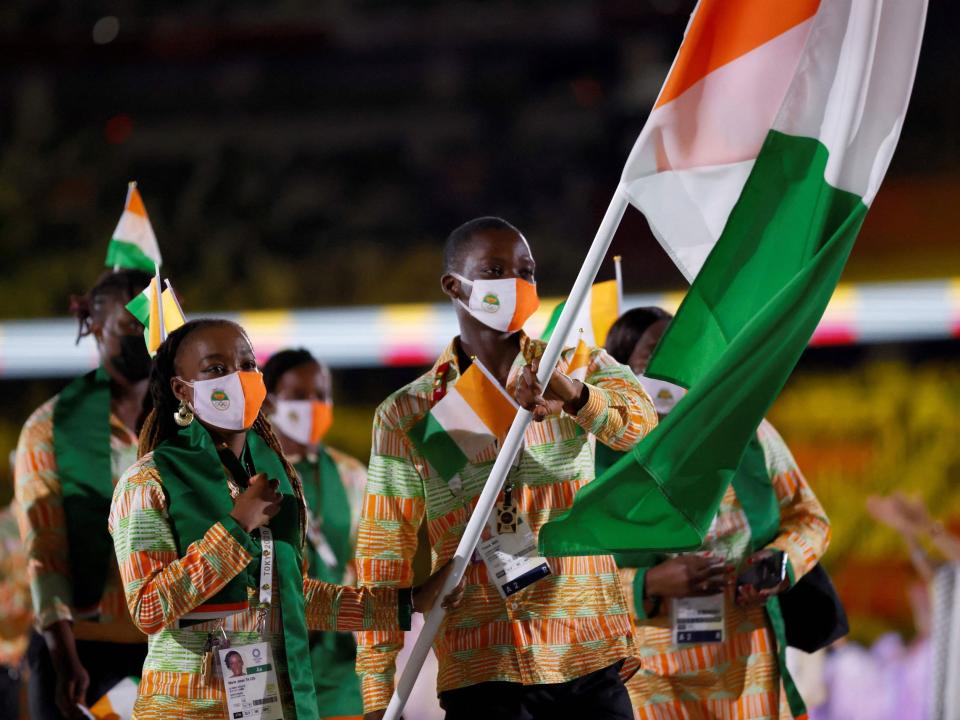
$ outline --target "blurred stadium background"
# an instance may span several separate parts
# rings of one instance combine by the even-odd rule
[[[67,2],[19,0],[0,7],[0,133],[0,452],[10,453],[28,411],[63,386],[69,373],[89,362],[91,347],[73,348],[74,327],[64,320],[70,294],[84,291],[100,272],[108,239],[122,208],[128,179],[138,180],[171,277],[188,313],[239,312],[264,351],[303,343],[335,362],[338,407],[331,443],[362,457],[369,453],[369,425],[376,402],[429,365],[437,340],[450,336],[437,281],[441,243],[450,228],[478,214],[501,214],[524,229],[535,250],[542,296],[560,296],[570,284],[681,37],[693,0],[418,1],[236,2]],[[866,641],[891,628],[910,634],[909,563],[895,535],[878,527],[863,512],[865,495],[899,488],[922,495],[960,531],[960,368],[960,243],[960,59],[954,39],[960,16],[955,2],[932,4],[912,105],[893,167],[868,219],[824,328],[771,413],[835,522],[828,562],[852,615],[854,637]],[[660,297],[673,304],[684,284],[633,209],[615,240],[631,303]],[[0,466],[0,503],[11,497],[11,471]]]

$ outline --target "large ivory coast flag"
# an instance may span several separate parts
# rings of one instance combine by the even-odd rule
[[[143,291],[126,305],[127,310],[143,324],[145,341],[150,355],[155,355],[158,348],[168,335],[185,323],[185,317],[171,286],[168,280],[162,292],[158,273]]]
[[[617,551],[692,549],[701,543],[745,447],[809,341],[833,291],[897,144],[912,88],[926,13],[926,0],[701,0],[694,12],[672,69],[624,170],[620,189],[646,216],[653,231],[692,286],[650,363],[647,374],[676,382],[690,390],[664,421],[624,458],[581,491],[567,516],[540,529],[541,552],[547,555]]]
[[[618,279],[596,283],[591,287],[591,292],[579,310],[573,328],[564,343],[565,347],[575,347],[580,339],[592,347],[603,346],[610,328],[620,315],[620,299],[622,292]],[[549,340],[567,301],[563,301],[555,308],[541,337],[545,342]]]
[[[108,247],[106,266],[116,268],[137,269],[153,273],[162,263],[158,243],[141,197],[135,182],[131,182],[128,187],[128,192],[123,212]]]
[[[447,392],[430,410],[427,415],[407,432],[409,439],[446,482],[452,481],[468,462],[493,443],[504,440],[517,412],[518,405],[487,369],[475,358],[470,366]]]

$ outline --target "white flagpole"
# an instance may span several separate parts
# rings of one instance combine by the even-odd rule
[[[165,324],[162,297],[162,283],[160,274],[159,265],[155,265],[155,293],[158,311],[159,333],[160,342],[165,341],[167,336]]]
[[[585,301],[628,204],[619,186],[609,205],[541,359],[537,376],[541,385],[545,387],[560,357],[566,337],[570,334],[580,308]],[[521,446],[526,428],[531,420],[531,412],[520,408],[503,443],[487,481],[461,538],[452,561],[453,567],[440,594],[441,599],[460,582],[468,562],[476,547],[483,529]],[[424,626],[416,642],[384,716],[384,720],[398,720],[409,697],[446,612],[438,603],[426,617]]]
[[[618,317],[624,312],[623,289],[623,283],[621,265],[621,256],[618,255],[613,257],[615,268],[615,275],[617,294],[617,311]]]

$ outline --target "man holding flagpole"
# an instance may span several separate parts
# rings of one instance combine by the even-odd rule
[[[450,560],[519,405],[532,412],[534,419],[467,572],[464,603],[446,616],[434,646],[439,662],[438,691],[449,720],[469,718],[633,717],[620,672],[631,653],[631,622],[611,556],[543,558],[535,552],[538,528],[568,509],[577,490],[594,478],[590,433],[607,446],[627,450],[656,425],[655,408],[628,368],[617,363],[601,349],[591,348],[584,381],[568,376],[574,348],[567,348],[544,389],[535,376],[545,344],[527,337],[520,329],[537,307],[534,260],[525,238],[515,227],[497,218],[478,218],[453,231],[444,248],[443,290],[455,305],[460,331],[427,374],[390,396],[376,412],[368,483],[358,538],[357,567],[361,585],[400,586],[412,580],[414,554],[429,550],[433,568]],[[368,719],[381,717],[393,691],[394,662],[404,640],[401,633],[361,633],[357,664]]]

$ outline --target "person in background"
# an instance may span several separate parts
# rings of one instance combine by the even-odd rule
[[[77,704],[89,705],[142,665],[146,652],[145,636],[130,621],[107,527],[110,502],[116,479],[136,460],[137,440],[135,430],[151,368],[141,325],[124,306],[145,288],[152,277],[137,270],[107,271],[84,297],[74,298],[74,310],[79,322],[78,339],[91,334],[96,342],[100,367],[69,384],[62,392],[39,407],[26,422],[20,435],[15,464],[15,494],[28,566],[36,629],[28,647],[30,714],[36,720],[81,717]]]
[[[307,553],[309,577],[333,583],[353,584],[355,576],[352,560],[366,477],[366,468],[361,462],[323,442],[333,420],[332,384],[329,370],[304,349],[289,349],[274,354],[263,366],[264,382],[268,393],[266,407],[284,452],[301,478],[307,509]],[[359,718],[363,712],[359,680],[355,671],[356,643],[353,634],[317,631],[310,635],[310,648],[320,716],[340,719]]]
[[[0,717],[14,720],[20,716],[21,679],[24,659],[33,618],[31,607],[29,584],[27,578],[27,562],[18,530],[17,521],[13,506],[0,509]]]
[[[170,715],[194,720],[223,719],[228,708],[218,653],[220,649],[250,647],[252,653],[268,653],[279,690],[272,703],[281,705],[284,717],[308,720],[318,717],[308,640],[309,629],[400,630],[409,626],[410,613],[431,608],[448,570],[439,572],[418,589],[356,589],[302,577],[306,517],[302,486],[261,407],[266,391],[249,338],[239,325],[222,319],[192,320],[171,333],[158,349],[150,381],[148,408],[140,434],[140,458],[118,481],[108,521],[131,615],[139,629],[149,636],[149,649],[132,717],[144,720]],[[462,592],[456,589],[443,602],[456,606]]]
[[[627,685],[638,718],[735,718],[753,719],[801,716],[802,705],[777,654],[784,642],[775,631],[767,600],[787,589],[815,565],[826,551],[831,530],[824,510],[804,478],[782,438],[768,421],[763,421],[747,450],[700,550],[695,553],[618,555],[627,601],[634,614],[640,669]],[[659,415],[664,418],[683,397],[684,389],[643,375],[654,351],[672,317],[659,307],[629,310],[612,326],[605,345],[614,358],[629,365],[655,403]],[[679,643],[673,620],[690,598],[712,598],[723,625],[723,636],[713,643]],[[738,584],[737,576],[762,561],[782,567],[784,558],[786,575],[772,588],[759,590],[752,584]],[[752,509],[767,508],[766,514]]]
[[[497,522],[487,526],[488,536],[496,529],[500,549],[513,546],[513,553],[485,551],[483,560],[468,564],[463,607],[446,615],[434,645],[439,661],[438,692],[448,720],[497,718],[501,720],[562,717],[630,719],[632,712],[620,672],[633,650],[630,621],[612,556],[537,558],[535,552],[538,529],[570,508],[575,492],[593,479],[593,455],[590,436],[617,449],[627,449],[656,425],[654,408],[631,372],[599,348],[592,348],[584,382],[565,375],[575,351],[568,349],[544,388],[535,376],[545,345],[519,330],[537,307],[534,260],[528,242],[514,226],[499,218],[478,218],[452,231],[444,246],[441,289],[454,304],[460,331],[426,374],[389,396],[376,411],[366,495],[357,546],[358,576],[362,586],[395,587],[409,583],[414,574],[414,557],[428,547],[434,569],[451,558],[497,455],[496,438],[485,432],[476,435],[490,440],[466,457],[466,463],[448,483],[414,443],[409,432],[451,392],[468,393],[459,386],[470,371],[505,390],[534,415],[517,461],[497,502]],[[393,691],[396,657],[404,642],[400,632],[360,634],[357,669],[362,681],[367,719],[381,718]],[[515,567],[526,567],[521,590],[509,595],[497,584]],[[485,397],[493,398],[497,391],[485,384]],[[462,414],[450,422],[465,422]]]

